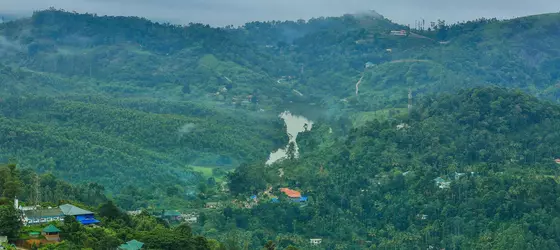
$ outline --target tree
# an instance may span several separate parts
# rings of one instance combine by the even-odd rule
[[[175,233],[176,232],[183,237],[191,238],[192,236],[192,230],[190,226],[188,224],[184,223],[174,229]]]
[[[438,27],[437,34],[437,38],[441,41],[443,41],[447,39],[448,33],[448,27],[445,22],[444,20],[438,20],[438,24],[437,29]]]
[[[201,236],[197,236],[193,238],[193,242],[194,248],[196,250],[211,250],[210,245],[207,239]]]
[[[61,236],[62,236],[66,239],[74,243],[78,244],[82,243],[82,235],[80,232],[82,229],[82,225],[72,216],[68,215],[64,217],[64,223],[62,227],[61,228]]]
[[[0,235],[5,235],[12,238],[17,236],[21,227],[21,224],[19,220],[18,211],[11,205],[4,205],[0,207]]]
[[[264,249],[267,250],[275,250],[276,248],[276,247],[275,243],[271,240],[270,240],[264,245]]]
[[[171,197],[173,196],[177,196],[178,195],[180,191],[178,187],[176,186],[170,186],[166,188],[166,194]]]
[[[99,210],[99,215],[103,217],[107,218],[111,221],[119,219],[121,219],[125,222],[129,222],[130,220],[127,214],[125,214],[119,210],[119,209],[110,199],[109,201],[101,206]]]
[[[0,168],[4,168],[2,172],[4,172],[0,178],[0,186],[3,196],[12,199],[20,193],[22,184],[20,178],[20,174],[16,167],[16,164],[8,164],[4,166],[0,165]]]
[[[290,142],[288,145],[286,152],[288,159],[295,159],[296,157],[296,147],[294,142]]]

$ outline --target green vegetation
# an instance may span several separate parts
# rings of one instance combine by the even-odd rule
[[[450,249],[559,249],[557,195],[559,191],[556,159],[560,149],[558,91],[560,59],[559,38],[560,15],[551,14],[501,21],[484,19],[450,25],[442,21],[428,30],[413,30],[374,14],[352,15],[293,22],[253,22],[240,27],[213,28],[199,23],[185,26],[154,23],[144,19],[77,14],[52,9],[36,12],[29,18],[0,24],[0,159],[15,158],[21,167],[0,168],[0,187],[5,198],[19,194],[24,201],[33,201],[37,171],[40,187],[50,190],[40,197],[41,202],[73,201],[114,211],[110,199],[126,210],[143,208],[193,210],[201,213],[192,231],[218,240],[230,249],[279,249],[308,248],[310,238],[320,238],[324,249],[415,249],[432,247]],[[171,229],[145,214],[133,219],[119,213],[104,214],[104,229],[65,228],[69,238],[59,249],[83,246],[95,249],[113,247],[133,237],[156,249],[205,244],[203,239],[190,236],[190,228],[180,227]],[[313,115],[313,129],[297,136],[301,156],[263,168],[268,153],[287,144],[284,123],[276,116],[282,110],[297,107]],[[278,191],[282,186],[300,190],[309,197],[307,204],[291,203]],[[0,233],[12,234],[20,231],[7,222]],[[203,208],[207,202],[221,202],[222,208]],[[393,36],[389,31],[406,29],[406,36]],[[412,111],[407,111],[409,89],[412,93]],[[0,215],[9,218],[12,212],[7,207]],[[442,189],[434,181],[438,176],[443,179]],[[258,205],[248,197],[259,194]],[[229,180],[229,193],[220,183]],[[272,196],[280,197],[278,204],[270,201]]]
[[[227,173],[232,171],[232,169],[225,169],[221,167],[217,166],[189,166],[189,168],[191,168],[196,172],[197,172],[201,173],[203,177],[207,179],[210,178],[214,178],[215,180],[219,182],[223,181],[224,177],[226,177]]]
[[[56,222],[51,223],[61,230],[62,243],[35,246],[46,250],[63,249],[115,249],[126,241],[133,239],[143,242],[145,249],[220,249],[225,247],[217,241],[194,235],[189,225],[183,224],[171,229],[166,221],[159,220],[145,212],[139,215],[131,217],[122,211],[103,195],[103,188],[93,183],[86,187],[76,187],[58,180],[51,175],[36,177],[27,170],[20,171],[15,164],[0,165],[0,226],[0,235],[8,236],[10,240],[30,240],[29,234],[33,232],[40,233],[46,225],[23,226],[19,220],[19,214],[10,198],[15,196],[24,197],[33,193],[28,189],[35,189],[34,183],[27,183],[28,179],[37,179],[43,196],[39,199],[40,205],[56,206],[64,202],[72,202],[79,205],[79,199],[84,199],[97,205],[90,205],[90,209],[97,212],[97,216],[102,222],[99,227],[87,227],[82,225],[72,216],[65,216],[64,223]],[[61,200],[52,200],[56,196]]]
[[[347,138],[325,147],[321,146],[332,141],[325,132],[327,124],[315,124],[314,129],[299,136],[298,143],[303,150],[301,159],[285,161],[265,170],[261,166],[243,165],[232,176],[231,191],[246,196],[272,185],[274,190],[287,186],[298,188],[311,198],[307,207],[287,203],[276,204],[265,202],[250,210],[234,210],[230,216],[237,226],[252,235],[264,234],[267,240],[283,234],[295,235],[292,239],[281,243],[285,248],[288,244],[303,246],[308,238],[322,238],[325,248],[363,249],[363,247],[409,249],[434,247],[449,249],[529,249],[560,249],[560,239],[554,234],[558,215],[556,194],[560,191],[560,185],[552,177],[558,175],[558,167],[554,161],[560,149],[560,107],[522,93],[498,88],[479,88],[461,91],[455,95],[430,96],[420,100],[409,116],[371,121],[364,126],[353,130]],[[449,182],[449,187],[439,188],[435,180],[438,176]],[[281,167],[285,171],[283,178],[278,177],[276,170]],[[242,224],[245,218],[252,223]]]

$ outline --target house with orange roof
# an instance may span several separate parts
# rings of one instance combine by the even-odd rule
[[[288,197],[293,198],[299,198],[301,197],[301,193],[298,191],[287,188],[280,188],[280,191],[287,195]]]
[[[301,193],[301,192],[287,188],[280,188],[281,193],[282,192],[292,200],[292,201],[297,202],[304,202],[308,200],[306,196],[302,196]]]

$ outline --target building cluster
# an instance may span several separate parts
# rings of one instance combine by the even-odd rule
[[[41,226],[42,230],[33,231],[29,232],[28,238],[24,240],[18,241],[17,246],[30,249],[34,246],[51,244],[61,241],[60,236],[61,230],[55,226],[57,222],[63,222],[66,216],[74,217],[80,224],[87,226],[95,226],[101,222],[95,218],[94,212],[89,211],[79,207],[70,204],[66,204],[55,207],[47,207],[45,208],[37,205],[31,206],[21,206],[17,197],[14,201],[14,206],[19,213],[19,219],[24,226]],[[117,249],[129,250],[134,249],[136,250],[141,248],[143,244],[136,241],[131,241],[122,245]],[[7,238],[0,236],[0,243],[7,243]]]
[[[73,216],[77,221],[83,225],[92,225],[97,224],[101,221],[95,219],[93,212],[80,208],[70,204],[66,204],[55,207],[42,208],[38,206],[20,206],[19,202],[16,198],[14,204],[15,208],[20,212],[20,220],[24,226],[48,223],[50,222],[63,221],[65,216]]]

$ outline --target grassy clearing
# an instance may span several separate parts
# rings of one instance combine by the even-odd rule
[[[367,112],[361,112],[357,113],[352,116],[352,122],[354,127],[359,127],[364,125],[369,121],[375,120],[376,119],[381,120],[388,119],[390,116],[390,112],[392,112],[394,117],[405,115],[408,113],[407,108],[390,108],[388,109],[384,109],[375,111]]]
[[[226,168],[218,166],[189,166],[187,167],[194,169],[192,170],[200,173],[206,178],[215,177],[216,181],[220,182],[224,180],[226,176],[225,175],[214,175],[213,170],[216,169],[220,169],[224,171],[225,174],[234,170],[231,168]]]

